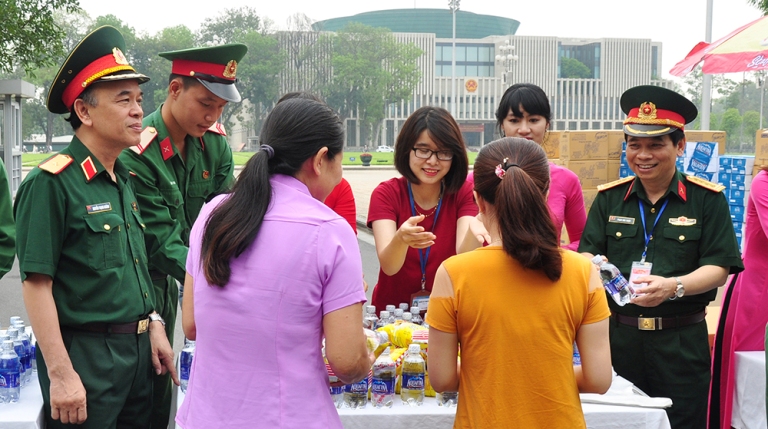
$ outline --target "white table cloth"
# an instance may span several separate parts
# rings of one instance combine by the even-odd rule
[[[36,373],[33,373],[29,384],[21,389],[19,402],[0,404],[0,428],[5,429],[39,429],[44,428],[44,417],[42,411],[43,400]]]
[[[764,351],[754,351],[750,352],[735,352],[735,373],[736,379],[735,384],[732,415],[731,426],[737,429],[749,429],[758,428],[763,429],[767,428],[766,409],[766,364]]]

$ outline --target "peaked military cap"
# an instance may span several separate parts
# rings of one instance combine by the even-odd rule
[[[69,112],[77,98],[91,84],[98,82],[135,79],[142,83],[149,81],[149,77],[141,73],[137,73],[124,56],[125,44],[122,34],[115,28],[110,26],[102,26],[84,37],[70,53],[52,83],[47,97],[46,106],[50,112],[60,114]]]
[[[202,47],[159,53],[160,56],[172,61],[172,74],[194,77],[205,87],[215,95],[229,102],[241,102],[241,96],[235,85],[237,81],[236,75],[238,64],[247,52],[247,45],[236,43],[210,47]]]
[[[678,129],[684,131],[684,125],[693,121],[698,113],[696,106],[684,96],[665,88],[649,85],[632,87],[623,93],[620,100],[621,109],[627,116],[624,122],[624,134],[639,137],[651,137],[669,134]]]

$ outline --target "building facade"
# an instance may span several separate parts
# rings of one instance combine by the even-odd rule
[[[459,123],[468,146],[479,147],[499,136],[495,126],[495,112],[504,90],[513,83],[533,83],[542,87],[549,96],[553,114],[551,130],[621,129],[624,116],[619,106],[619,98],[626,89],[643,83],[671,87],[671,82],[658,79],[661,74],[661,43],[646,39],[620,39],[616,38],[584,39],[515,35],[519,21],[461,11],[456,13],[455,74],[453,68],[452,14],[449,10],[426,9],[402,9],[372,12],[319,22],[314,25],[315,32],[283,32],[278,35],[282,47],[287,53],[288,66],[281,77],[281,92],[302,90],[316,92],[325,79],[330,79],[331,67],[329,46],[311,50],[303,49],[308,45],[322,42],[321,34],[325,31],[337,31],[352,22],[389,28],[400,43],[413,43],[424,52],[418,60],[421,78],[410,99],[390,104],[376,143],[361,141],[356,112],[346,112],[347,147],[392,145],[405,119],[415,110],[425,105],[440,106],[451,112]]]

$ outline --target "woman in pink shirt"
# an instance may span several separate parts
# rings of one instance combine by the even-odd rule
[[[204,206],[192,229],[182,310],[184,333],[197,344],[186,396],[175,420],[184,429],[223,427],[230,428],[343,428],[329,391],[329,378],[320,348],[324,336],[327,361],[341,382],[350,383],[364,379],[372,364],[361,325],[362,303],[367,300],[362,288],[362,265],[356,237],[345,220],[322,203],[342,178],[343,123],[331,108],[319,101],[296,98],[279,103],[268,116],[262,128],[260,150],[250,159],[239,176],[231,194],[217,197]]]
[[[503,95],[496,113],[497,124],[502,136],[511,137],[519,137],[534,141],[544,147],[547,143],[547,131],[550,125],[551,114],[549,101],[544,91],[538,86],[531,84],[516,84],[509,87]],[[576,251],[586,222],[586,214],[581,185],[576,174],[566,168],[550,162],[550,190],[547,200],[552,220],[555,225],[559,241],[563,225],[565,224],[570,242],[565,248]],[[470,174],[469,181],[474,179]]]

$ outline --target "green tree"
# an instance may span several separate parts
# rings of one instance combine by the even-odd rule
[[[227,9],[214,18],[206,18],[199,32],[199,40],[201,43],[214,45],[232,43],[239,39],[243,33],[253,31],[266,31],[262,20],[253,8],[246,6],[238,8]]]
[[[587,79],[593,77],[591,70],[584,64],[577,59],[565,57],[560,57],[561,74],[561,78],[576,78]]]
[[[751,146],[751,143],[754,143],[754,137],[756,133],[759,128],[760,116],[759,112],[751,110],[744,113],[743,118],[742,126],[743,132],[742,134],[741,145],[745,145]],[[752,146],[753,151],[755,146]]]
[[[729,150],[740,143],[741,131],[741,127],[743,119],[738,110],[734,108],[728,108],[722,116],[721,125],[721,129],[726,132],[727,137],[726,144],[726,149]]]
[[[768,0],[747,0],[747,3],[755,7],[761,11],[764,15],[768,15]]]
[[[323,94],[329,104],[333,107],[345,118],[356,112],[360,123],[364,138],[375,145],[378,140],[380,125],[385,115],[385,110],[388,105],[409,99],[420,78],[420,72],[416,61],[423,53],[414,43],[399,43],[388,29],[371,27],[356,23],[351,23],[337,33],[324,35],[330,42],[331,47],[332,80],[324,86]],[[318,45],[323,46],[325,42],[321,41]]]
[[[54,64],[57,57],[66,51],[63,42],[64,32],[54,20],[55,12],[62,11],[73,13],[80,9],[78,0],[0,0],[0,11],[2,11],[2,31],[0,31],[0,72],[10,73],[18,66],[31,74],[37,68]]]

